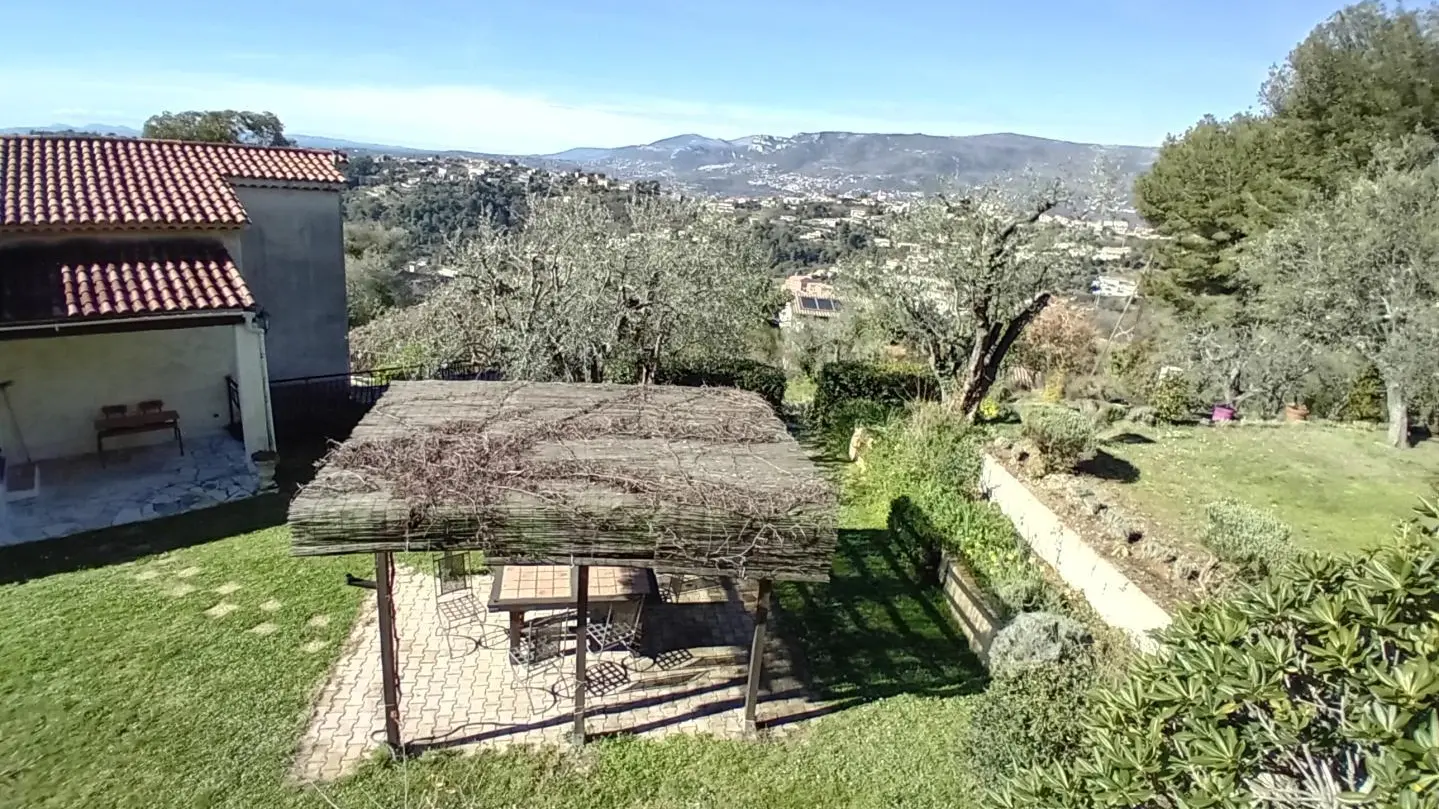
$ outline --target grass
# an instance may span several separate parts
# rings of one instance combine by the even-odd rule
[[[952,696],[976,687],[975,664],[940,613],[934,596],[906,579],[873,515],[847,510],[845,541],[832,584],[780,591],[786,617],[799,629],[826,694],[859,702],[896,695],[824,717],[789,736],[761,743],[684,736],[601,741],[582,751],[509,751],[460,756],[440,754],[400,763],[377,761],[350,778],[314,790],[289,784],[287,773],[313,697],[348,633],[362,593],[343,584],[344,572],[371,575],[365,559],[300,560],[289,556],[282,501],[273,497],[97,534],[0,550],[0,809],[71,807],[325,807],[332,809],[424,807],[805,807],[964,807],[975,792],[956,741],[968,717],[968,699]],[[221,603],[236,607],[223,614],[207,613]]]
[[[847,506],[845,517],[831,581],[822,584],[786,583],[776,586],[778,605],[803,653],[813,685],[824,699],[869,700],[902,693],[950,696],[974,691],[983,668],[952,621],[941,591],[916,583],[893,534],[883,529],[884,519],[875,508]]]
[[[807,375],[797,374],[789,377],[785,391],[785,402],[797,404],[808,404],[813,402],[817,388],[815,381]]]
[[[1294,528],[1296,540],[1315,550],[1337,553],[1357,550],[1388,536],[1396,522],[1409,518],[1420,497],[1439,473],[1439,445],[1429,441],[1404,451],[1385,446],[1382,433],[1318,423],[1273,427],[1136,429],[1127,426],[1121,429],[1153,443],[1101,442],[1102,456],[1084,468],[1114,481],[1109,488],[1131,507],[1182,536],[1199,538],[1204,532],[1206,504],[1229,496],[1255,506],[1269,508]]]
[[[234,505],[106,535],[96,553],[111,564],[89,567],[83,537],[4,550],[0,565],[10,575],[29,570],[48,575],[0,587],[0,807],[246,807],[280,805],[287,799],[283,779],[313,691],[348,633],[360,593],[343,585],[344,561],[299,561],[288,556],[288,531],[279,527],[250,532],[258,510],[273,509],[272,503]],[[233,537],[124,561],[120,550],[137,544],[183,545],[185,537],[207,538],[231,533]],[[206,613],[222,602],[236,608],[219,618]],[[309,623],[325,615],[325,627]]]
[[[473,809],[477,807],[525,807],[529,809],[576,809],[702,807],[733,809],[887,809],[893,807],[962,809],[980,804],[957,739],[969,716],[969,701],[961,698],[931,698],[906,695],[819,719],[807,733],[761,744],[679,735],[660,741],[622,739],[593,744],[582,754],[521,752],[433,756],[399,764],[373,765],[349,780],[323,788],[323,797],[338,809],[398,809],[405,806],[445,809]]]

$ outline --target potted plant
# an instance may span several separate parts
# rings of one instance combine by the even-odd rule
[[[260,478],[260,491],[271,491],[275,486],[275,478],[278,454],[271,450],[262,450],[252,453],[251,459],[254,463]]]

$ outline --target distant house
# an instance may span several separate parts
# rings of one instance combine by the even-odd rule
[[[123,138],[3,136],[0,140],[0,446],[9,464],[11,494],[21,468],[31,496],[46,464],[68,471],[50,481],[72,480],[72,471],[110,469],[114,481],[141,473],[121,463],[127,451],[175,442],[176,457],[221,456],[233,473],[259,451],[275,449],[269,384],[276,379],[348,372],[348,356],[340,193],[345,181],[336,152]],[[72,519],[75,510],[115,487],[73,489],[75,504],[54,491],[40,492],[60,523],[46,526],[42,514],[28,514],[45,536],[93,527],[96,519]],[[120,522],[166,512],[164,494],[147,503],[121,504]],[[232,475],[222,494],[238,492]],[[189,494],[172,501],[195,505]],[[177,472],[195,478],[199,469]]]
[[[814,318],[825,319],[834,317],[843,311],[843,302],[837,295],[833,286],[821,279],[810,275],[793,275],[785,279],[784,287],[791,295],[791,299],[780,312],[779,323],[782,328],[792,325],[804,318]]]

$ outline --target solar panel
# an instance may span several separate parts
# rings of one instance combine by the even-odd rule
[[[799,300],[801,309],[816,310],[819,308],[817,299],[810,297],[801,297]]]
[[[826,298],[816,299],[817,308],[822,311],[835,311],[834,301]]]

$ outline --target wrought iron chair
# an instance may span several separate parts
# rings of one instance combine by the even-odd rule
[[[485,626],[489,611],[483,600],[475,595],[472,585],[473,570],[470,565],[469,554],[445,552],[435,559],[436,605],[439,622],[437,633],[454,639],[456,629],[478,623],[484,627],[478,638],[463,636],[476,645],[483,647],[487,645],[489,627]],[[451,647],[452,656],[455,650],[452,642]]]
[[[560,615],[527,623],[521,633],[517,644],[510,647],[507,657],[513,686],[524,692],[532,714],[539,712],[535,700],[536,692],[545,694],[549,699],[545,709],[553,708],[569,685],[563,679],[562,663],[569,635],[567,627],[569,616]]]
[[[724,579],[720,577],[699,576],[674,573],[676,574],[663,574],[656,577],[659,598],[666,603],[678,602],[687,593],[724,587]]]
[[[618,648],[625,650],[632,657],[640,656],[640,647],[643,637],[643,626],[642,621],[644,601],[643,595],[638,601],[623,604],[610,606],[603,620],[587,623],[586,632],[589,648],[595,651],[602,651]]]

